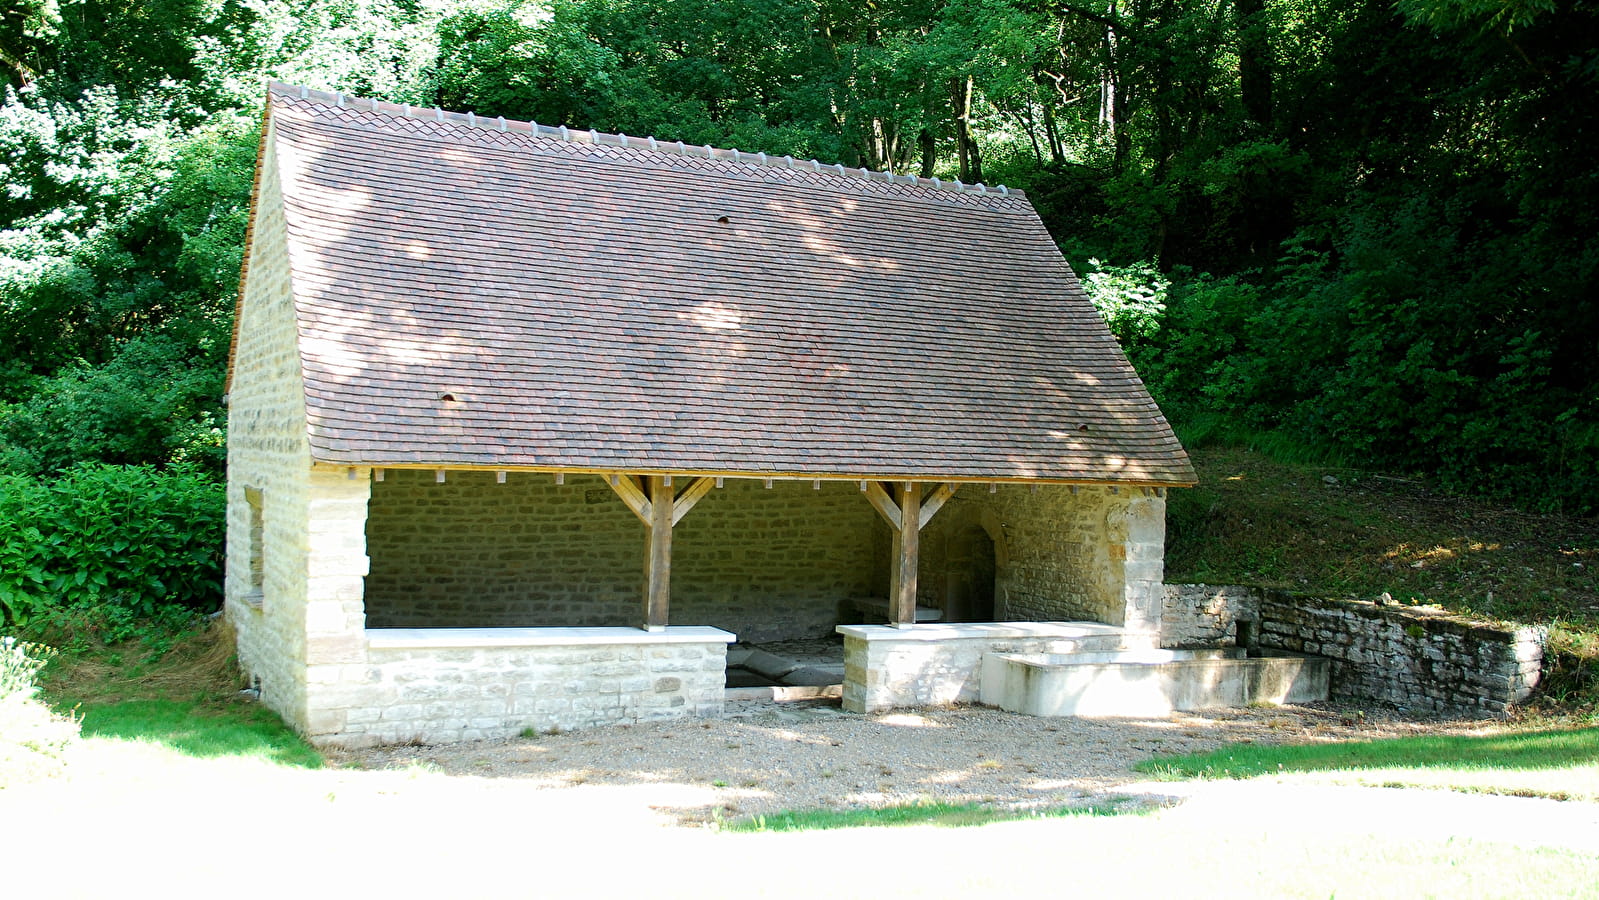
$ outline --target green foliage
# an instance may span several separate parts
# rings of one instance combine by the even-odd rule
[[[216,608],[220,599],[225,495],[220,483],[186,466],[159,472],[146,468],[95,464],[75,467],[50,480],[0,474],[0,610],[9,625],[38,629],[89,612],[100,611],[129,628],[138,618],[155,617],[168,607],[207,610]]]
[[[1301,4],[1284,0],[1106,5],[1024,3],[1019,0],[672,0],[336,0],[158,0],[25,0],[0,16],[0,388],[0,471],[46,476],[89,461],[220,470],[223,413],[218,404],[249,198],[262,81],[273,77],[344,92],[505,116],[1023,187],[1078,268],[1129,356],[1174,422],[1429,475],[1452,490],[1503,495],[1531,507],[1593,513],[1599,500],[1599,204],[1599,164],[1586,148],[1599,126],[1599,11],[1592,2],[1445,0]]]
[[[1087,296],[1106,321],[1112,333],[1125,347],[1152,336],[1159,330],[1170,281],[1150,263],[1140,263],[1119,267],[1106,265],[1097,259],[1089,259],[1089,267],[1081,277]]]

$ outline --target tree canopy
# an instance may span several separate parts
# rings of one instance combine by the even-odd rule
[[[1434,477],[1446,486],[1591,514],[1599,494],[1599,129],[1599,5],[1590,0],[874,0],[15,0],[0,20],[0,472],[40,478],[98,462],[220,471],[225,417],[219,403],[265,82],[269,77],[360,96],[1025,188],[1168,415],[1192,438],[1266,439]]]

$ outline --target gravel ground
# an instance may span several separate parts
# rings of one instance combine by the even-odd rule
[[[397,746],[334,754],[336,764],[352,769],[428,771],[516,781],[518,787],[560,792],[628,788],[667,823],[686,824],[794,809],[870,807],[931,799],[1017,806],[1091,803],[1119,794],[1118,787],[1146,778],[1131,767],[1157,754],[1203,751],[1236,741],[1280,742],[1463,732],[1494,728],[1494,723],[1407,720],[1380,710],[1327,705],[1207,711],[1151,720],[1102,720],[1030,717],[977,706],[909,710],[866,716],[842,712],[836,700],[795,703],[729,703],[726,717],[600,728],[526,738],[432,746]]]

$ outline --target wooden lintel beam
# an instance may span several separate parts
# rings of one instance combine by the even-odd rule
[[[952,481],[941,485],[924,500],[921,507],[918,524],[920,528],[925,528],[930,520],[948,500],[952,498],[960,486]]]
[[[707,477],[702,477],[696,479],[692,482],[677,495],[672,504],[672,522],[674,526],[683,518],[696,503],[713,489],[714,479]]]
[[[637,477],[629,474],[618,474],[608,478],[607,482],[618,496],[645,525],[651,525],[652,511],[650,500],[645,494]]]
[[[903,527],[900,507],[893,500],[884,488],[881,483],[874,481],[863,482],[865,497],[884,518],[895,532],[901,531]]]

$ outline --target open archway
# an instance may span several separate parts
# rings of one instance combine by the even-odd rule
[[[983,526],[974,522],[958,530],[950,539],[945,598],[945,622],[986,622],[995,621],[998,565],[995,541]]]

